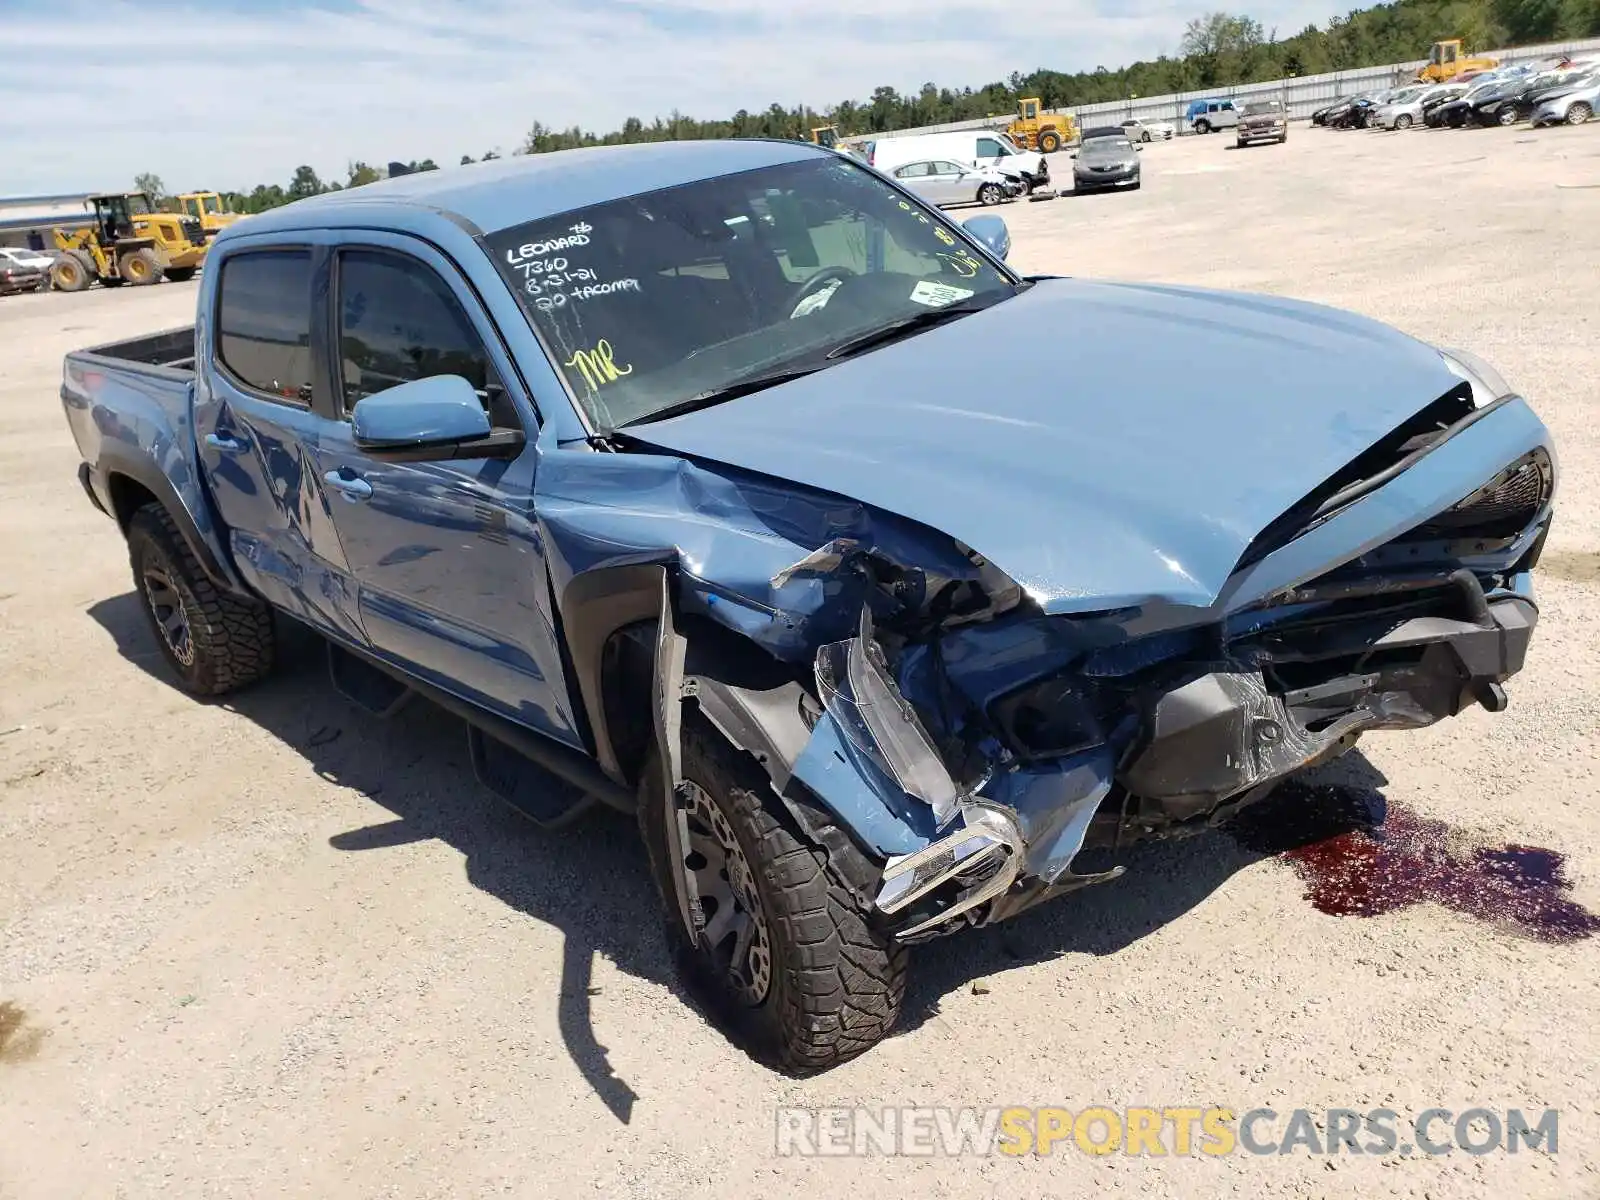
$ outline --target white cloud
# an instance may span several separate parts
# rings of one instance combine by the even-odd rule
[[[318,7],[273,0],[94,2],[87,0],[11,0],[4,22],[8,64],[0,76],[0,190],[13,194],[123,187],[140,171],[153,170],[174,188],[246,189],[263,180],[286,182],[296,165],[310,163],[325,177],[342,179],[347,162],[431,157],[443,164],[493,148],[513,150],[533,122],[609,131],[632,114],[647,120],[675,109],[708,119],[775,103],[820,105],[869,95],[872,87],[974,86],[1043,65],[1066,71],[1111,66],[1173,52],[1192,8],[1165,0],[1066,0],[1021,7],[996,0],[820,0],[765,10],[745,0],[330,0]],[[1254,6],[1261,21],[1287,35],[1318,15],[1306,0],[1272,0]]]

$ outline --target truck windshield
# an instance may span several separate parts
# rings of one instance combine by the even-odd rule
[[[674,410],[826,366],[876,345],[875,332],[915,328],[1008,298],[1019,285],[936,212],[906,197],[873,172],[843,159],[821,156],[647,193],[547,218],[489,235],[482,241],[594,426],[607,431]]]

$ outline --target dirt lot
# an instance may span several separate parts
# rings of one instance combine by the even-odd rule
[[[1236,151],[1221,136],[1149,147],[1142,192],[1007,207],[1022,268],[1264,290],[1342,305],[1485,356],[1525,391],[1557,435],[1564,472],[1562,509],[1544,561],[1540,634],[1505,715],[1471,714],[1423,734],[1373,736],[1328,777],[1320,800],[1386,806],[1394,835],[1382,850],[1358,834],[1290,861],[1272,828],[1135,853],[1127,876],[991,931],[920,952],[901,1036],[828,1077],[797,1084],[752,1065],[687,1007],[671,980],[642,859],[627,822],[600,818],[562,836],[539,835],[472,783],[459,724],[421,705],[382,725],[330,695],[309,646],[274,681],[225,704],[198,704],[174,690],[139,616],[116,528],[85,503],[56,393],[63,351],[188,321],[195,285],[0,300],[0,1192],[0,1196],[344,1196],[1061,1195],[1600,1196],[1600,939],[1575,939],[1600,897],[1600,194],[1600,126],[1574,130],[1365,134],[1296,130],[1287,146]],[[1561,1109],[1560,1153],[1365,1157],[1093,1158],[1061,1145],[1049,1158],[805,1160],[774,1156],[777,1104],[1274,1107]],[[1565,877],[1532,852],[1473,855],[1508,843],[1566,855]],[[1504,866],[1513,859],[1554,879],[1512,888]],[[1071,330],[1061,331],[1061,386],[1073,386]],[[1353,900],[1365,917],[1320,912]]]

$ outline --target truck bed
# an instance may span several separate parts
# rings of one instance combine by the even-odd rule
[[[97,359],[106,360],[120,368],[131,365],[152,369],[165,376],[177,375],[186,379],[194,373],[194,325],[182,327],[93,347],[72,354],[73,360]]]

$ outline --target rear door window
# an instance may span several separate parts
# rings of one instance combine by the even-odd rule
[[[278,401],[303,406],[310,404],[312,371],[310,344],[311,312],[311,254],[306,249],[239,253],[229,256],[222,265],[216,316],[219,362],[238,384]]]

